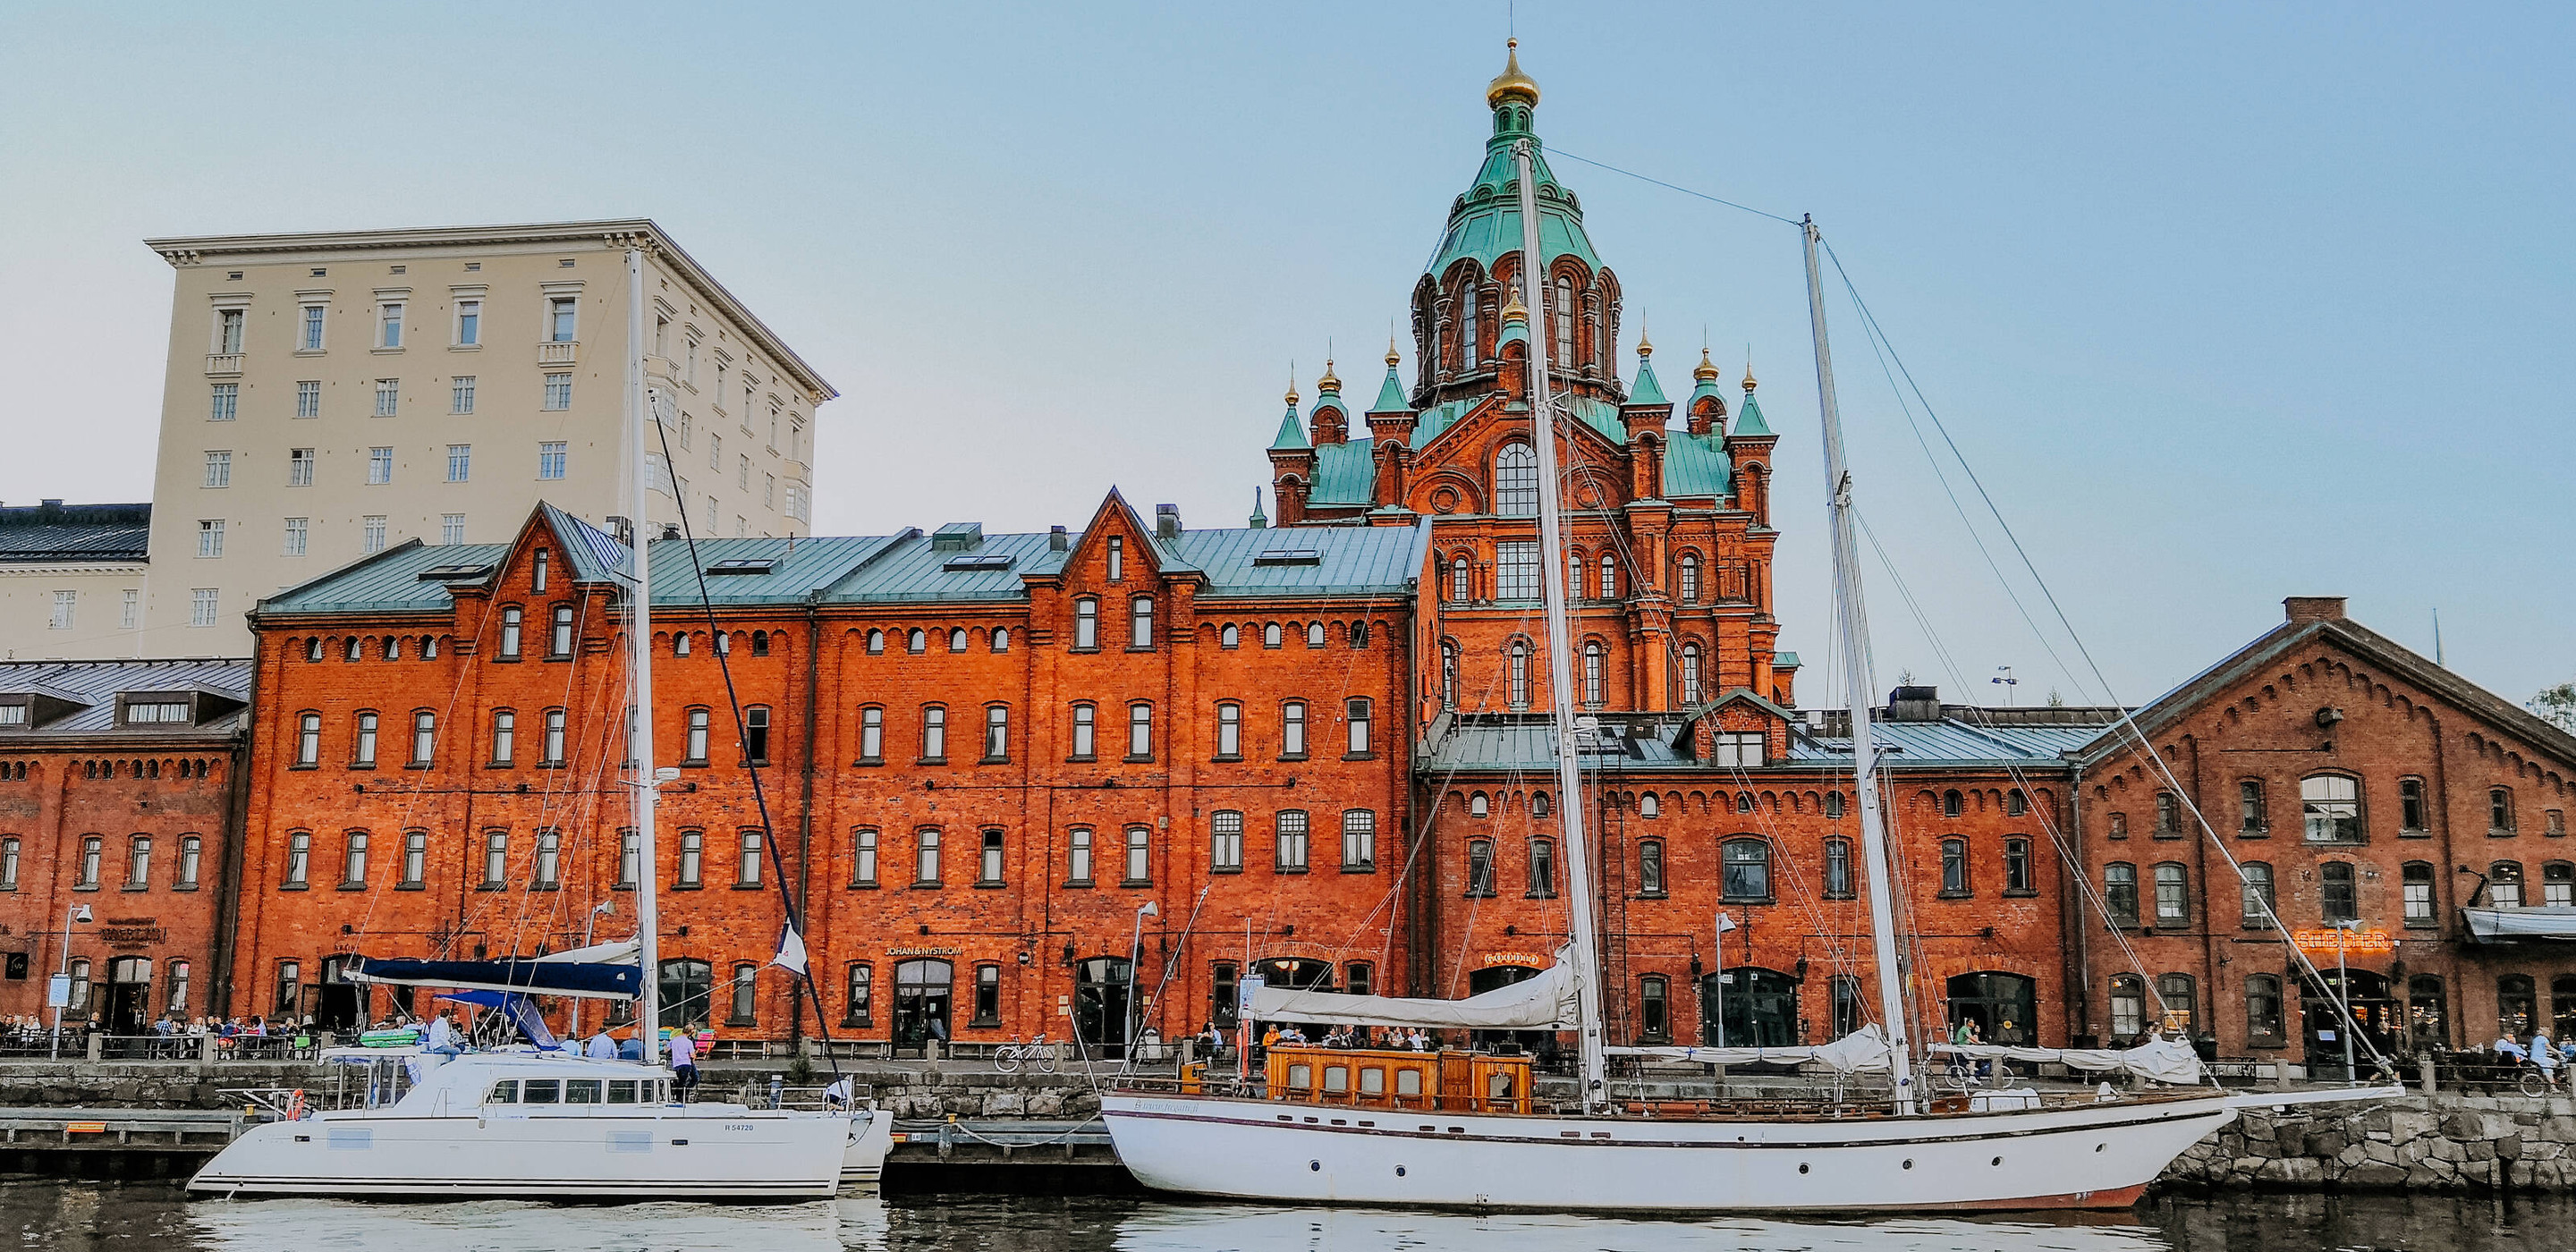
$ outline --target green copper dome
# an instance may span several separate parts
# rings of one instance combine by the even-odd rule
[[[1437,276],[1461,258],[1474,258],[1489,271],[1501,256],[1521,250],[1523,238],[1513,146],[1522,139],[1531,140],[1540,226],[1540,246],[1546,260],[1571,254],[1596,272],[1602,265],[1587,236],[1576,197],[1556,179],[1530,124],[1536,103],[1536,85],[1517,73],[1516,54],[1505,77],[1528,85],[1527,89],[1489,92],[1494,124],[1484,161],[1471,187],[1454,204],[1445,239],[1426,271]]]

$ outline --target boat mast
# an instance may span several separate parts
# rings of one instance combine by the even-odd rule
[[[1852,494],[1835,394],[1818,261],[1819,234],[1810,215],[1801,223],[1826,464],[1838,625],[1849,674],[1851,731],[1880,1014],[1888,1039],[1899,1115],[1917,1111],[1912,1084],[1912,1058],[1894,922],[1893,872],[1876,777],[1877,755],[1869,727],[1874,679],[1869,665],[1868,634],[1857,556]]]
[[[658,918],[655,815],[658,796],[653,749],[649,551],[650,442],[646,436],[642,359],[644,290],[642,250],[630,247],[626,253],[628,288],[628,355],[624,396],[626,424],[634,444],[633,481],[629,645],[632,776],[635,821],[638,843],[637,900],[640,974],[638,1000],[639,1036],[644,1064],[658,1064]]]
[[[1540,578],[1545,614],[1550,688],[1556,745],[1569,902],[1569,928],[1578,1001],[1578,1030],[1585,1111],[1597,1110],[1607,1098],[1604,1043],[1586,814],[1573,705],[1569,626],[1566,599],[1566,554],[1561,538],[1559,470],[1546,348],[1551,341],[1544,317],[1544,264],[1536,204],[1533,139],[1521,139],[1513,147],[1519,182],[1523,300],[1531,319],[1528,354],[1533,441],[1538,455],[1540,549],[1544,566]]]

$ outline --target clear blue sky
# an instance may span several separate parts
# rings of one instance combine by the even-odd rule
[[[1,17],[0,375],[11,380],[0,500],[146,498],[171,279],[142,236],[652,215],[845,391],[822,417],[817,529],[851,534],[977,518],[998,529],[1082,523],[1112,482],[1139,504],[1176,501],[1194,525],[1241,523],[1292,357],[1306,391],[1331,338],[1348,378],[1364,379],[1479,152],[1506,5],[417,6],[12,5]],[[2159,692],[2275,622],[2283,594],[2347,594],[2362,621],[2427,651],[2438,605],[2451,666],[2515,699],[2576,673],[2576,526],[2569,519],[2574,186],[2567,7],[1624,5],[1531,2],[1517,15],[1550,146],[1793,215],[1812,211],[2126,699]],[[1748,344],[1779,430],[1784,642],[1821,662],[1828,630],[1811,365],[1794,231],[1560,159],[1673,388],[1705,329],[1734,381]],[[1847,307],[1835,307],[1838,365],[1866,513],[1979,697],[1995,665],[2016,665],[2025,703],[2065,685],[1967,541]],[[1872,571],[1880,666],[1957,690],[1881,569]]]

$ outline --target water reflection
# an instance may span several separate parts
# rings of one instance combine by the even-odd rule
[[[0,1240],[48,1252],[849,1252],[1507,1252],[2445,1252],[2533,1252],[2576,1247],[2576,1199],[2444,1195],[2168,1197],[2126,1214],[1948,1219],[1805,1220],[1730,1219],[1697,1221],[1288,1208],[1116,1198],[908,1197],[762,1207],[684,1203],[602,1206],[478,1202],[406,1204],[297,1200],[187,1200],[173,1184],[0,1179]]]

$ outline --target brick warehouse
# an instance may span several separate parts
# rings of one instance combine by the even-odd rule
[[[660,817],[667,991],[735,1038],[917,1040],[934,1022],[963,1042],[1123,1030],[1130,934],[1143,934],[1135,984],[1165,1036],[1222,1016],[1243,973],[1403,994],[1460,995],[1532,973],[1565,929],[1553,783],[1533,710],[1546,706],[1525,366],[1547,350],[1572,392],[1564,433],[1580,702],[1591,714],[1612,1027],[1633,1040],[1816,1040],[1853,1022],[1868,969],[1853,857],[1848,725],[1800,705],[1771,600],[1770,432],[1748,376],[1733,410],[1705,354],[1683,404],[1666,399],[1643,343],[1632,379],[1617,372],[1618,284],[1552,173],[1539,190],[1552,299],[1535,316],[1514,297],[1519,222],[1496,153],[1528,131],[1535,89],[1498,80],[1487,160],[1413,296],[1414,385],[1394,353],[1360,433],[1329,369],[1309,409],[1294,394],[1269,453],[1279,526],[1202,531],[1110,496],[1080,531],[988,536],[970,522],[888,536],[762,541],[656,542],[656,744],[683,772]],[[534,952],[632,928],[616,734],[625,681],[613,590],[618,544],[544,507],[509,545],[396,548],[261,604],[232,1010],[355,1015],[359,996],[332,976],[345,953]],[[1904,687],[1882,712],[1915,984],[1928,1010],[2012,1022],[2044,1043],[2128,1037],[2159,1013],[2237,1055],[2291,1045],[2294,1002],[2239,974],[2286,968],[2278,933],[2240,928],[2234,880],[2193,840],[2144,856],[2154,804],[2106,710],[1965,708]],[[2336,734],[2329,751],[2359,799],[2290,771],[2264,775],[2297,854],[2270,858],[2292,931],[2322,924],[2325,897],[2297,873],[2347,860],[2363,922],[2405,935],[2390,979],[2445,978],[2444,1032],[2460,1043],[2519,1013],[2576,1016],[2576,983],[2545,948],[2465,949],[2455,916],[2471,880],[2437,881],[2429,929],[2405,927],[2408,864],[2494,866],[2506,853],[2452,854],[2450,823],[2503,786],[2519,841],[2559,833],[2576,742],[2304,599],[2291,622],[2140,713],[2177,769],[2230,752],[2265,761],[2319,750],[2290,710],[2259,717],[2232,684],[2302,688],[2351,668],[2390,695],[2333,699],[2353,724],[2439,725],[2446,735]],[[764,962],[786,917],[766,859],[774,837],[802,912],[830,1019],[812,1023]],[[2407,778],[2450,787],[2432,845],[2403,830]],[[2193,802],[2223,822],[2231,796],[2219,774],[2188,774]],[[715,656],[722,647],[751,719],[736,737]],[[2558,861],[2514,851],[2543,903]],[[2106,897],[2124,928],[2114,944],[2088,896]],[[697,618],[702,569],[721,636]],[[755,763],[771,809],[764,825],[749,793]]]

